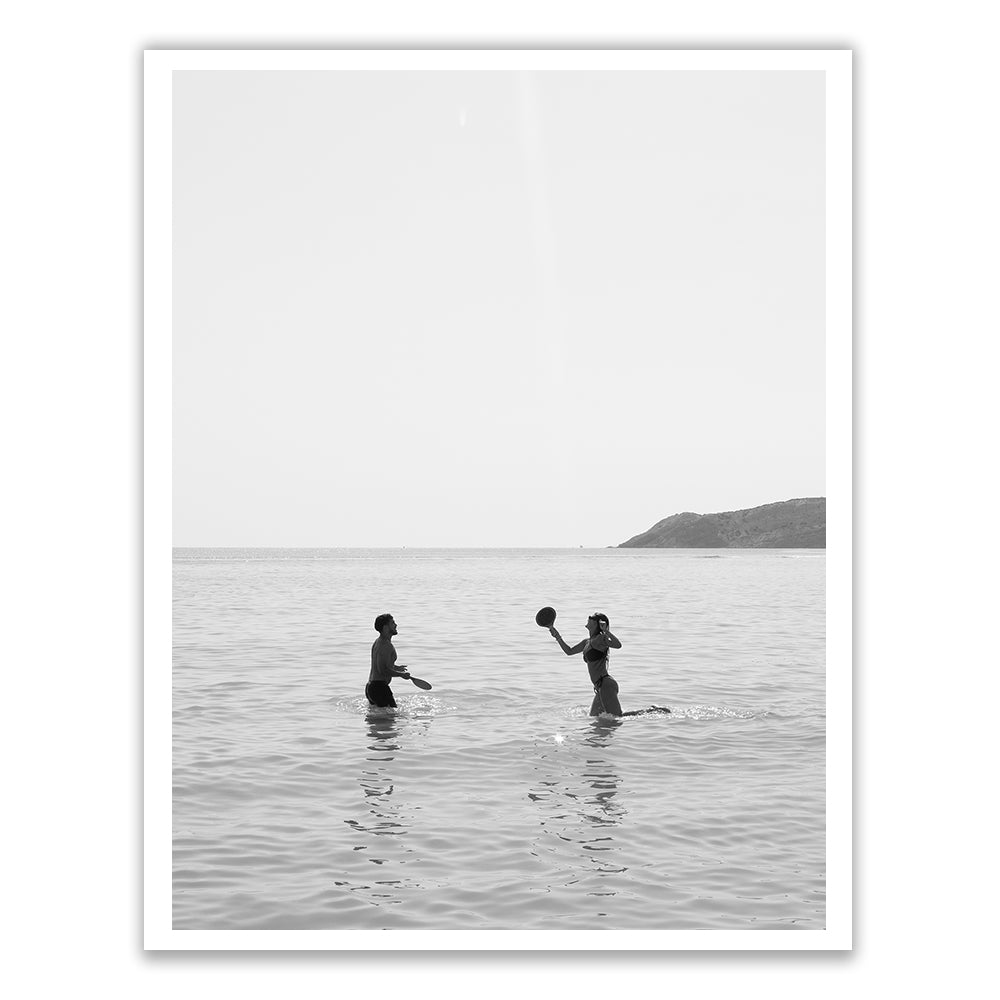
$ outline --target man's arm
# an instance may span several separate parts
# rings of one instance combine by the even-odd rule
[[[585,639],[571,648],[562,638],[558,631],[553,627],[549,627],[550,634],[555,638],[566,655],[574,655],[582,651],[587,643]]]

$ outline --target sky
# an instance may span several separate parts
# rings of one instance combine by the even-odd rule
[[[173,544],[179,546],[616,546],[672,513],[734,510],[794,497],[824,495],[824,76],[822,72],[184,72],[174,73],[173,188]]]

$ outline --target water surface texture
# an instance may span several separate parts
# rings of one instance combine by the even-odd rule
[[[822,929],[825,925],[824,552],[811,550],[384,550],[177,549],[174,554],[173,747],[173,920],[175,928],[486,929]],[[587,717],[593,693],[582,657],[566,657],[533,616],[545,604],[558,609],[556,626],[571,645],[584,637],[587,614],[603,610],[624,646],[609,661],[625,710],[668,705],[673,713],[614,720]],[[399,661],[435,686],[428,693],[399,678],[393,682],[398,710],[370,710],[363,697],[377,613],[395,615]]]

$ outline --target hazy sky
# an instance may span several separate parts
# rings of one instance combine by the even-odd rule
[[[674,512],[730,510],[793,497],[824,495],[824,82],[823,72],[220,72],[174,73],[173,459],[174,545],[429,546],[599,546],[616,544]]]

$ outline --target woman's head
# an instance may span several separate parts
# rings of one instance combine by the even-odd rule
[[[609,619],[604,613],[595,613],[588,617],[587,627],[592,636],[601,631],[602,624],[607,630],[609,627]]]

